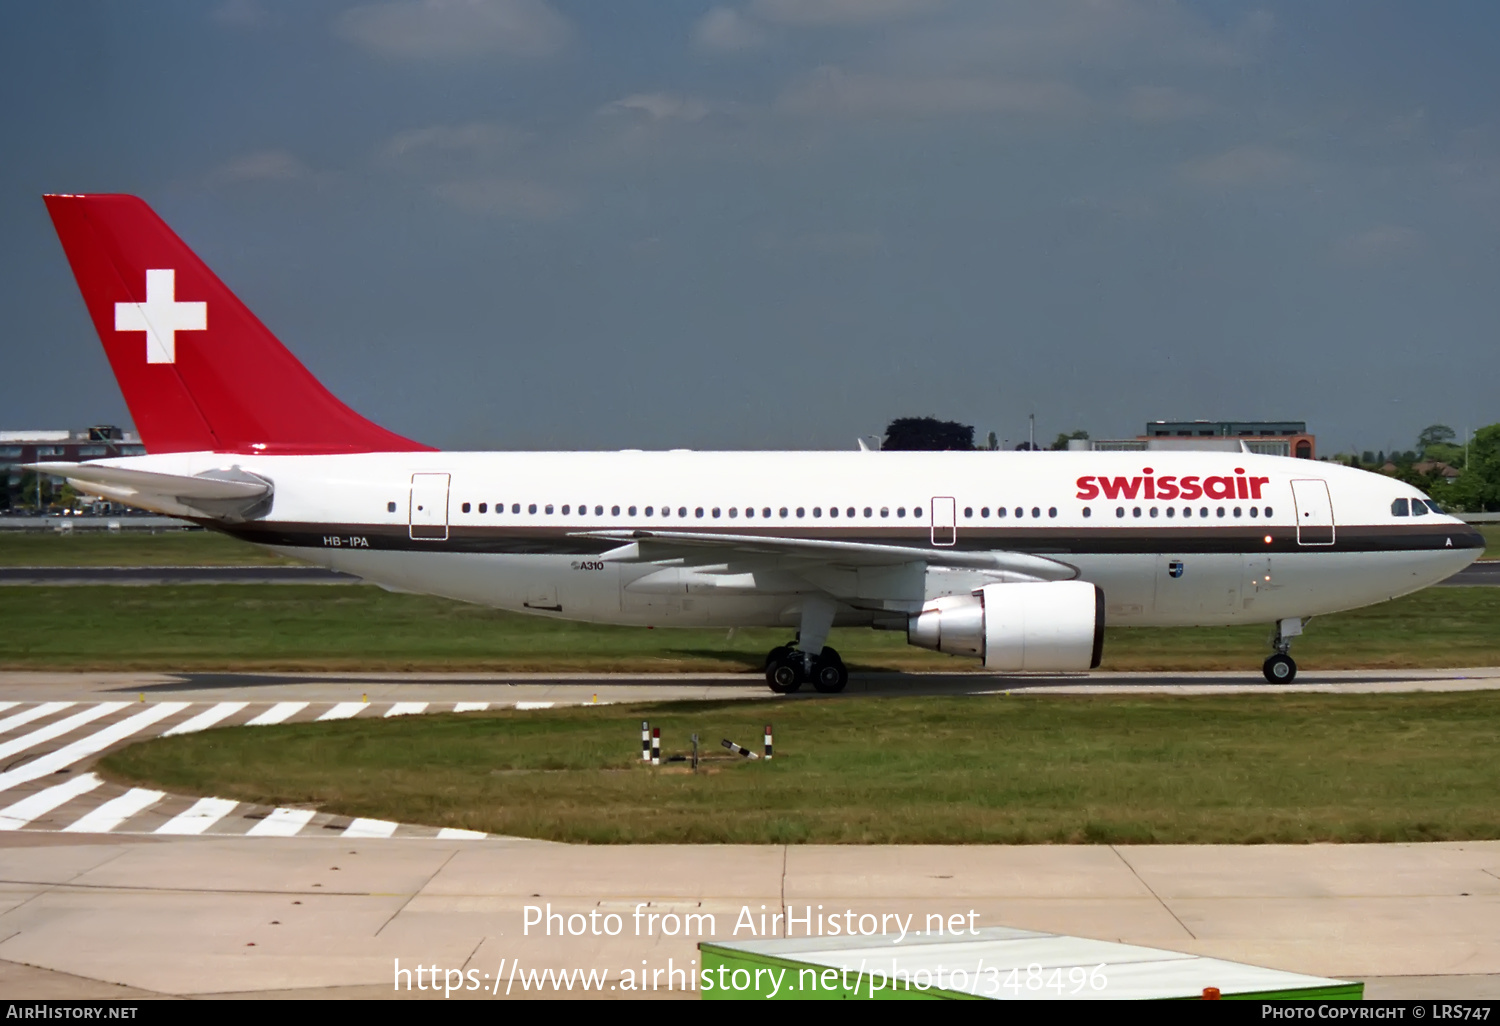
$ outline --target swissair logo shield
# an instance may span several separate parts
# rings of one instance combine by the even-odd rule
[[[146,301],[142,303],[121,302],[115,304],[115,331],[144,331],[146,335],[146,355],[148,364],[175,363],[175,336],[178,331],[206,331],[206,302],[178,302],[175,298],[175,269],[148,269],[146,273]]]

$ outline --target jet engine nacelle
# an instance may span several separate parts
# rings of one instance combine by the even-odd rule
[[[1104,597],[1098,586],[1080,581],[990,584],[967,596],[954,596],[932,600],[921,612],[909,618],[907,630],[909,644],[957,655],[978,656],[987,669],[1007,671],[1074,671],[1095,668],[1101,661],[1104,627]]]

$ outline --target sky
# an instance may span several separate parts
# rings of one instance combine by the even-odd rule
[[[1428,423],[1473,429],[1500,418],[1500,81],[1500,6],[1486,0],[1227,3],[1160,0],[321,0],[74,0],[0,7],[0,305],[9,323],[0,340],[0,428],[15,429],[130,422],[41,201],[44,192],[125,192],[142,196],[322,381],[359,412],[398,432],[447,449],[847,449],[897,416],[938,416],[1019,442],[1033,413],[1039,440],[1082,428],[1096,437],[1134,437],[1152,419],[1305,419],[1324,451],[1408,448]]]

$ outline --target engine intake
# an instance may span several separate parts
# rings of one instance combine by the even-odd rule
[[[1072,671],[1096,668],[1101,662],[1105,619],[1103,593],[1096,585],[1078,581],[992,584],[970,595],[936,599],[907,621],[908,643],[955,655],[978,656],[987,669],[1017,671]]]

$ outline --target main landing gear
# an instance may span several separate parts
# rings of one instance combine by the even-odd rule
[[[811,683],[819,693],[839,693],[848,683],[848,672],[836,650],[825,645],[816,657],[789,645],[774,648],[767,656],[765,672],[770,689],[779,694],[796,692],[805,683]]]
[[[842,691],[848,682],[848,673],[837,652],[825,644],[837,611],[837,605],[829,595],[811,592],[802,598],[800,613],[800,627],[795,645],[778,646],[767,655],[766,676],[771,689],[778,694],[786,694],[796,691],[805,683],[811,683],[820,693],[836,693]]]
[[[1271,641],[1276,652],[1266,659],[1263,665],[1263,673],[1269,683],[1276,684],[1287,684],[1293,681],[1297,672],[1297,665],[1289,654],[1291,640],[1302,633],[1303,620],[1299,618],[1289,618],[1278,621]]]

